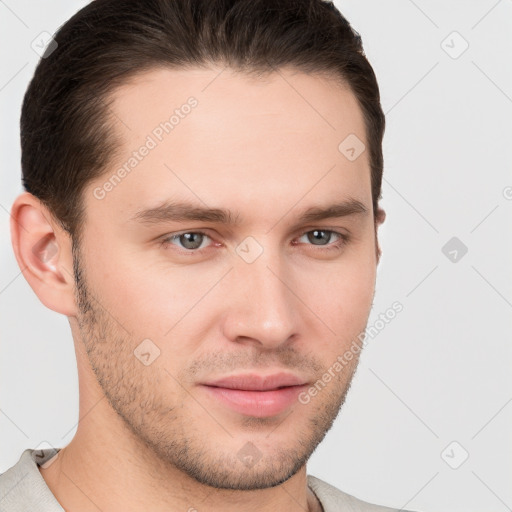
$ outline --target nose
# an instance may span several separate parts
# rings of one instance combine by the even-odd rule
[[[242,258],[235,257],[234,268],[228,277],[230,281],[226,293],[225,313],[224,317],[223,332],[226,338],[234,342],[258,345],[262,348],[275,349],[287,343],[298,333],[300,315],[297,309],[301,301],[294,295],[296,284],[291,271],[276,252],[271,253],[267,248],[254,262],[248,263]]]

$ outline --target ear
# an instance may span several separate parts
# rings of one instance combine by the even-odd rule
[[[17,262],[26,280],[43,304],[50,309],[68,316],[76,316],[76,307],[74,295],[74,287],[73,266],[71,248],[71,237],[54,219],[47,208],[34,196],[28,192],[24,192],[16,198],[11,209],[10,227],[12,244]]]
[[[376,213],[375,224],[375,243],[376,247],[377,265],[380,261],[381,256],[382,252],[378,241],[377,233],[378,231],[378,227],[384,222],[386,217],[386,213],[385,210],[380,207],[379,206]]]

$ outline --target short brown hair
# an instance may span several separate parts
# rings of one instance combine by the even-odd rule
[[[308,73],[323,73],[341,80],[355,95],[364,117],[370,162],[373,209],[376,216],[381,190],[383,166],[382,145],[385,123],[376,76],[363,51],[361,38],[331,2],[320,0],[94,0],[68,20],[54,35],[57,47],[50,45],[40,61],[25,94],[21,115],[21,159],[24,187],[43,202],[63,227],[74,237],[79,235],[84,218],[82,191],[87,184],[104,173],[122,143],[115,138],[114,120],[107,105],[115,88],[137,74],[161,67],[175,68],[202,67],[217,62],[246,73],[266,73],[286,65]]]

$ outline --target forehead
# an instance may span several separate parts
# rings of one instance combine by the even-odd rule
[[[123,142],[121,150],[104,175],[93,183],[89,190],[106,185],[106,193],[99,206],[90,193],[87,198],[97,208],[109,208],[129,219],[143,205],[149,207],[170,199],[183,198],[210,205],[234,206],[240,212],[244,206],[259,213],[260,218],[276,214],[278,209],[288,209],[300,200],[303,207],[316,206],[320,198],[325,204],[348,196],[371,204],[370,174],[367,150],[363,150],[357,159],[349,159],[343,151],[348,141],[359,151],[367,145],[363,117],[355,96],[346,86],[325,77],[305,74],[291,68],[282,68],[262,78],[258,78],[218,67],[205,69],[157,69],[138,75],[113,92],[111,108],[116,130]]]

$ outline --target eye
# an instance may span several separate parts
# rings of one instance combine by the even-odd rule
[[[329,246],[324,249],[329,250],[333,249],[338,250],[342,248],[349,240],[349,236],[335,231],[323,229],[314,229],[306,232],[302,234],[300,238],[306,237],[309,242],[312,242],[312,245],[323,246]],[[333,235],[337,236],[338,240],[334,243],[330,242]]]
[[[212,238],[205,233],[200,231],[189,231],[187,232],[171,234],[160,241],[161,246],[166,247],[170,245],[174,245],[184,253],[192,254],[201,252],[209,246],[204,242]],[[321,247],[324,246],[323,250],[340,250],[349,242],[349,236],[335,231],[323,229],[315,229],[304,232],[298,239],[305,237],[310,244]],[[331,242],[333,235],[339,239],[335,242]],[[293,245],[299,245],[294,240]]]
[[[199,231],[197,232],[187,232],[175,234],[169,236],[162,240],[161,243],[164,247],[170,244],[176,245],[180,248],[184,249],[188,251],[196,251],[203,248],[202,246],[205,239],[210,237],[204,233]],[[178,244],[173,243],[178,241]]]

